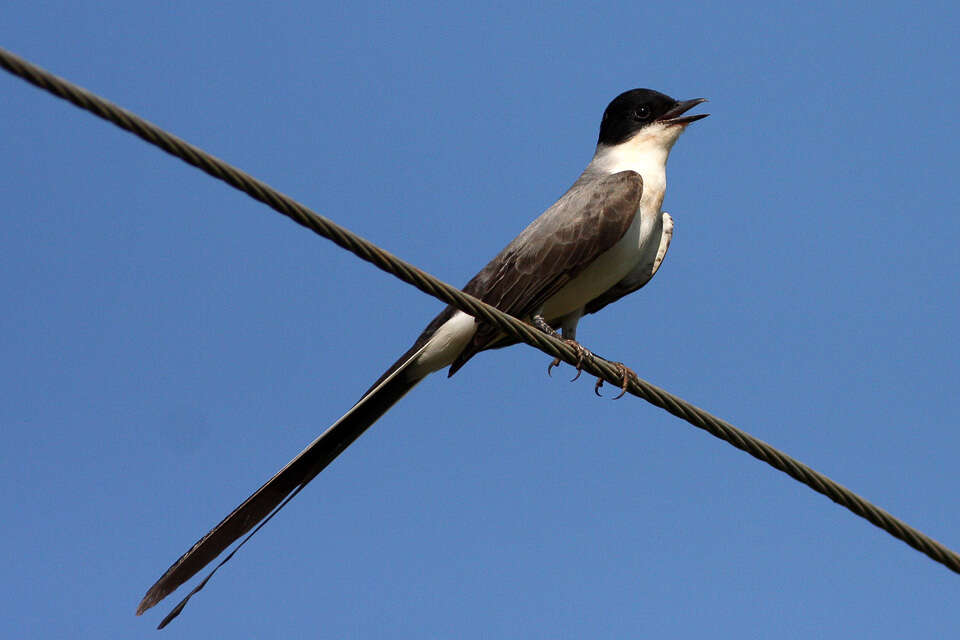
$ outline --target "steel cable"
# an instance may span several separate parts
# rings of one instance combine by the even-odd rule
[[[0,48],[0,65],[11,73],[114,124],[232,186],[363,259],[426,293],[494,326],[506,334],[573,365],[577,365],[578,355],[569,345],[466,294],[387,252],[241,171],[129,112]],[[631,377],[626,391],[712,434],[810,487],[955,572],[960,573],[960,555],[867,501],[855,493],[771,446],[697,407],[637,377]],[[615,364],[594,356],[581,362],[584,371],[619,388],[622,381],[621,369]]]

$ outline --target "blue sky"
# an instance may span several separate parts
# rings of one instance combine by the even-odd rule
[[[708,96],[711,117],[690,127],[671,155],[667,200],[678,227],[664,266],[647,289],[582,322],[577,336],[594,351],[626,362],[641,375],[786,451],[955,549],[960,546],[957,494],[960,229],[957,182],[957,8],[951,3],[774,4],[629,3],[481,6],[337,4],[34,2],[6,8],[0,45],[137,112],[453,284],[462,284],[569,185],[591,156],[602,109],[620,91],[645,85],[681,98]],[[0,496],[6,506],[0,626],[9,637],[146,638],[176,598],[137,619],[132,613],[143,592],[186,548],[345,410],[442,306],[153,147],[7,75],[0,75],[0,190],[4,202],[0,232],[0,425]],[[568,367],[548,379],[544,354],[516,347],[480,355],[453,378],[432,376],[344,454],[228,564],[165,633],[172,637],[524,637],[945,637],[957,632],[960,577],[776,471],[638,399],[597,399],[586,377],[570,385]]]

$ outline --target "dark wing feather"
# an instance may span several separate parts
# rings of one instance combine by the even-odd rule
[[[642,178],[637,172],[626,171],[596,179],[595,175],[584,175],[551,207],[532,223],[467,284],[463,290],[517,318],[527,318],[541,308],[546,301],[602,254],[619,241],[630,226],[638,209],[642,193]],[[473,339],[451,366],[449,374],[455,373],[470,357],[491,345],[499,337],[496,329],[482,324]]]

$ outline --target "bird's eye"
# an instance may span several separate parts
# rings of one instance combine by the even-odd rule
[[[634,115],[637,120],[646,120],[650,117],[651,113],[650,108],[645,105],[639,107],[635,110]]]

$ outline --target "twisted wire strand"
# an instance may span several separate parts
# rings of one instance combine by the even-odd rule
[[[0,66],[16,76],[112,123],[243,192],[296,222],[418,289],[495,327],[506,334],[574,366],[578,365],[578,354],[566,343],[496,309],[398,258],[241,171],[124,109],[5,50],[0,47]],[[695,406],[644,380],[631,375],[626,391],[659,407],[762,461],[822,494],[956,573],[960,573],[960,555],[869,502],[855,493],[764,442]],[[580,363],[584,371],[618,387],[622,384],[622,370],[615,364],[594,356]]]

